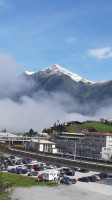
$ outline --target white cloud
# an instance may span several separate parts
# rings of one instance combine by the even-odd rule
[[[76,38],[72,36],[71,36],[67,38],[66,41],[68,43],[72,43],[77,40],[76,39]]]
[[[33,82],[27,81],[23,79],[18,79],[14,78],[20,69],[20,66],[16,62],[10,55],[6,54],[0,53],[0,112],[1,116],[0,123],[0,130],[6,128],[7,131],[17,132],[21,132],[27,131],[31,128],[37,131],[41,131],[45,128],[52,126],[58,119],[61,123],[74,120],[84,121],[88,119],[99,119],[103,117],[106,118],[111,118],[112,109],[111,109],[111,99],[105,103],[110,106],[107,108],[103,107],[98,110],[96,116],[93,115],[93,108],[96,107],[96,102],[91,102],[91,104],[80,104],[65,92],[57,93],[56,92],[51,94],[44,91],[37,92],[34,96],[28,97],[28,91],[32,91],[32,86]],[[93,116],[83,116],[81,113],[90,113],[91,110]]]
[[[88,50],[88,55],[91,56],[95,57],[99,59],[104,59],[112,57],[112,51],[110,47],[108,47],[104,48],[92,49]]]

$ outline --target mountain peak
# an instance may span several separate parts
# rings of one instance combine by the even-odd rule
[[[94,84],[94,82],[92,82],[83,78],[80,76],[74,73],[73,73],[66,69],[62,67],[57,64],[54,64],[46,68],[41,71],[37,72],[31,72],[25,71],[24,74],[28,75],[39,74],[43,77],[45,77],[53,75],[58,75],[56,76],[64,75],[69,76],[72,80],[76,82],[81,82],[79,81],[86,83]]]
[[[51,74],[63,75],[63,74],[68,76],[73,80],[77,82],[81,81],[86,83],[90,83],[93,84],[93,82],[87,80],[82,78],[82,77],[76,74],[71,72],[68,70],[64,68],[63,68],[57,64],[53,64],[53,65],[48,67],[41,71],[43,73],[45,74],[43,75],[53,75]]]
[[[29,75],[31,75],[35,73],[36,72],[33,72],[25,71],[24,74]]]

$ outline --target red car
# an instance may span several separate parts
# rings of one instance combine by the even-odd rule
[[[39,177],[37,178],[43,178],[43,174],[41,174],[37,176]]]

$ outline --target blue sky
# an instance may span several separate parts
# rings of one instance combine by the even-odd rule
[[[63,67],[89,80],[94,81],[101,81],[105,80],[112,79],[112,0],[40,0],[0,0],[0,52],[3,53],[8,54],[15,59],[17,63],[21,66],[21,71],[38,71],[43,69],[53,64],[58,64]]]

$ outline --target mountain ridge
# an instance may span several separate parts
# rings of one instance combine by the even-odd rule
[[[68,76],[73,80],[77,82],[81,81],[83,82],[87,82],[92,84],[96,83],[88,80],[87,80],[76,74],[71,72],[68,70],[64,68],[63,68],[57,64],[55,64],[53,65],[48,67],[38,72],[31,72],[25,71],[24,73],[27,75],[33,75],[38,73],[39,74],[43,74],[47,76],[47,75],[58,74],[56,75],[61,75],[63,74]]]

